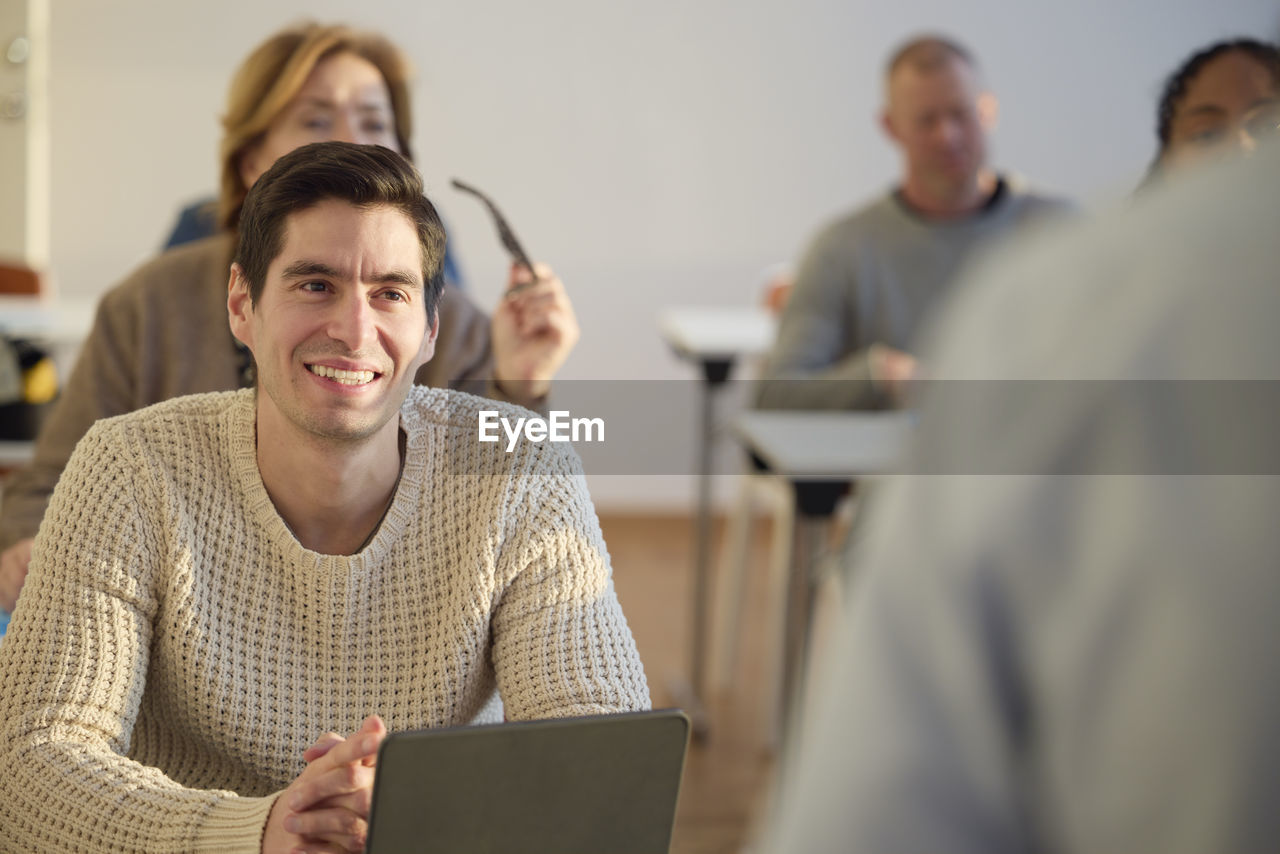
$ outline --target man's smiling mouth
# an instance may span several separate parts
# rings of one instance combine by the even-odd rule
[[[374,372],[367,370],[344,370],[316,364],[309,364],[306,366],[313,374],[334,380],[344,385],[363,385],[371,382],[379,375]]]

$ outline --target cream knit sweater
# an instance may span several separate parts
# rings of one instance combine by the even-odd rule
[[[400,412],[407,445],[404,473],[388,514],[371,542],[356,556],[330,556],[308,551],[292,536],[266,494],[256,463],[252,390],[190,396],[98,423],[81,442],[58,486],[36,542],[31,572],[0,656],[0,851],[256,852],[273,797],[304,769],[303,750],[325,731],[352,732],[370,712],[381,714],[391,730],[466,724],[497,688],[511,720],[647,709],[649,700],[643,669],[612,587],[609,562],[576,455],[552,444],[518,446],[514,453],[477,441],[477,409],[513,407],[455,392],[417,387]]]

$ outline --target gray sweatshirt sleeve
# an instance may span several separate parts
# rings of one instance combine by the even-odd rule
[[[868,354],[869,342],[856,342],[850,325],[858,286],[856,270],[847,257],[851,250],[842,234],[830,228],[816,239],[802,262],[793,291],[780,320],[777,337],[764,369],[755,399],[759,409],[863,409],[883,407],[888,402],[872,382]]]

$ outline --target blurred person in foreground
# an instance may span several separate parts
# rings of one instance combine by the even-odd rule
[[[886,67],[882,128],[903,156],[901,183],[880,199],[824,227],[805,252],[757,391],[760,408],[839,409],[881,409],[899,403],[902,389],[918,372],[912,343],[924,317],[943,300],[962,264],[975,252],[1022,230],[1027,225],[1070,210],[1065,201],[1030,191],[1019,181],[995,171],[988,163],[989,136],[996,122],[997,99],[983,88],[976,60],[967,49],[948,39],[929,35],[911,40],[894,52]]]
[[[95,424],[73,453],[36,540],[30,577],[0,656],[0,850],[32,852],[211,852],[360,851],[364,843],[378,746],[387,731],[460,725],[469,722],[497,690],[513,721],[648,709],[647,685],[632,637],[613,590],[608,558],[576,454],[562,444],[525,442],[510,453],[476,436],[480,409],[518,417],[519,406],[412,383],[438,337],[444,232],[413,165],[387,148],[328,141],[285,154],[256,182],[244,204],[244,226],[225,294],[231,330],[254,354],[257,388],[180,397]]]
[[[873,502],[842,627],[815,686],[820,694],[794,764],[785,772],[779,813],[763,850],[781,852],[1241,852],[1273,851],[1280,836],[1280,672],[1273,661],[1280,644],[1280,443],[1280,289],[1275,282],[1280,263],[1280,151],[1273,141],[1253,157],[1206,167],[1145,194],[1129,210],[991,265],[962,289],[928,351],[941,376],[924,391],[909,474],[893,478]]]
[[[220,234],[167,252],[144,265],[103,296],[93,326],[58,404],[41,430],[31,466],[14,473],[6,483],[0,521],[0,609],[13,611],[30,561],[31,544],[54,487],[75,446],[96,419],[120,414],[179,395],[252,386],[255,369],[248,350],[238,344],[227,326],[224,289],[236,243],[241,209],[248,188],[282,155],[309,142],[333,140],[382,145],[410,157],[411,122],[408,63],[403,54],[382,36],[342,27],[310,24],[283,30],[255,49],[238,69],[230,88],[221,147]],[[513,266],[508,293],[488,319],[461,289],[446,288],[440,304],[441,324],[434,357],[419,370],[416,383],[437,387],[460,387],[536,409],[543,405],[551,382],[580,335],[564,286],[549,268],[540,268],[536,284],[526,269]]]
[[[1280,120],[1280,50],[1273,44],[1245,38],[1216,42],[1197,51],[1185,60],[1166,80],[1157,107],[1156,131],[1158,150],[1148,176],[1148,183],[1190,166],[1255,148],[1258,136],[1272,137]]]

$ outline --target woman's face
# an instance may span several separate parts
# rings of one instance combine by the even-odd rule
[[[305,144],[324,141],[345,141],[363,144],[379,144],[396,151],[400,151],[388,87],[379,70],[370,62],[352,53],[338,53],[317,64],[298,93],[272,122],[262,140],[249,148],[240,158],[240,173],[246,187],[250,187],[279,157]]]
[[[1274,110],[1280,97],[1275,80],[1269,70],[1244,52],[1230,51],[1210,60],[1191,81],[1175,109],[1170,128],[1170,138],[1161,161],[1167,167],[1178,168],[1215,156],[1252,147],[1254,141],[1247,129],[1252,116]]]

